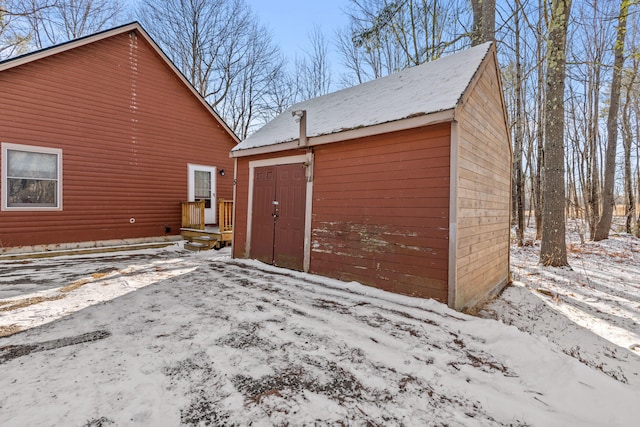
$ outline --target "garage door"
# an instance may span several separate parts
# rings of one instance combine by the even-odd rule
[[[301,163],[256,168],[254,174],[251,243],[251,257],[267,263],[296,270],[303,271],[304,253],[304,236],[306,192],[305,166]]]

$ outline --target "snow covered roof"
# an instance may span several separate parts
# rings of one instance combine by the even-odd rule
[[[307,122],[307,137],[312,138],[377,125],[454,109],[457,105],[489,51],[492,42],[487,42],[464,51],[446,56],[437,60],[419,65],[388,76],[345,89],[293,105],[239,144],[232,150],[232,154],[245,150],[270,146],[297,140],[299,136],[299,126],[291,115],[293,111],[306,110]]]

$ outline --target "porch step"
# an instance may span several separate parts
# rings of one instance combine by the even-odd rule
[[[184,244],[184,248],[188,250],[195,251],[206,250],[210,249],[210,248],[208,244],[193,241],[189,241]]]
[[[226,243],[220,233],[216,231],[211,231],[187,229],[182,229],[181,234],[187,241],[184,246],[186,249],[194,251],[209,250],[213,248],[218,249],[226,245]]]

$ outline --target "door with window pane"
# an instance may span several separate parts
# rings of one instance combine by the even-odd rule
[[[205,204],[205,224],[216,224],[216,201],[215,186],[216,169],[215,167],[199,165],[190,165],[188,166],[189,172],[189,201],[193,201],[204,200]]]

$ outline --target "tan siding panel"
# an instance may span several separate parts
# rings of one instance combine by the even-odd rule
[[[458,170],[459,183],[457,194],[456,288],[454,306],[460,308],[477,303],[498,286],[505,283],[508,277],[511,162],[508,133],[503,114],[500,89],[494,58],[490,57],[463,108],[457,116],[459,125]]]

